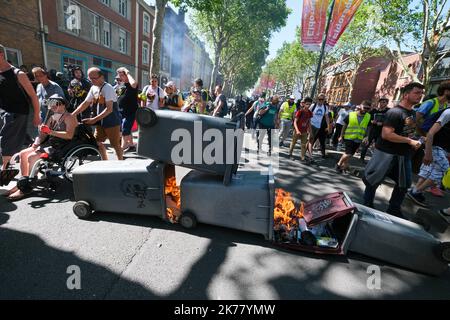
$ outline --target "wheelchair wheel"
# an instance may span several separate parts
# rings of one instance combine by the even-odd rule
[[[81,145],[68,153],[63,162],[63,169],[65,172],[65,176],[69,181],[73,182],[73,171],[78,167],[90,163],[94,161],[98,161],[102,160],[101,154],[98,149],[90,145]]]

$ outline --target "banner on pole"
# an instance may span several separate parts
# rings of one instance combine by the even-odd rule
[[[352,19],[357,10],[361,4],[363,0],[335,0],[334,8],[330,24],[326,45],[326,52],[330,51],[337,43],[339,39]]]
[[[302,44],[305,50],[314,51],[320,51],[323,39],[326,24],[327,16],[327,11],[329,3],[329,0],[303,0],[302,23]]]

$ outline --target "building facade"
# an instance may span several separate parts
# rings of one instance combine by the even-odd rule
[[[400,64],[388,56],[376,56],[367,59],[357,67],[350,59],[346,58],[335,64],[324,69],[323,75],[319,82],[319,88],[318,92],[327,94],[329,104],[336,105],[341,105],[348,103],[355,105],[359,104],[365,100],[376,102],[381,97],[387,97],[390,101],[390,107],[397,103],[400,97],[400,91],[402,87],[414,79],[406,73]],[[403,56],[404,63],[410,68],[417,78],[420,70],[420,55],[415,53],[410,53]],[[307,85],[306,90],[310,90],[310,85]]]
[[[134,71],[135,46],[133,44],[135,36],[134,21],[135,21],[136,1],[124,0],[44,0],[44,22],[48,29],[46,45],[47,51],[48,69],[54,69],[58,71],[67,72],[69,66],[79,66],[86,72],[89,67],[98,67],[103,71],[108,82],[113,82],[116,68],[124,66]]]
[[[43,50],[43,44],[42,37],[45,30],[41,29],[40,20],[40,6],[41,1],[37,0],[29,0],[25,1],[17,0],[0,0],[0,43],[6,47],[7,55],[7,59],[14,65],[18,67],[25,64],[30,70],[33,65],[45,65]]]
[[[95,66],[102,70],[108,82],[113,83],[117,67],[126,67],[131,71],[142,87],[149,84],[153,27],[155,19],[155,8],[149,5],[146,0],[31,0],[27,1],[11,0],[0,0],[3,5],[0,14],[2,25],[0,29],[0,41],[7,49],[8,59],[17,66],[24,64],[30,68],[34,65],[45,65],[47,69],[62,72],[69,76],[70,67],[79,66],[86,73],[88,68]],[[188,90],[195,78],[203,78],[206,87],[210,83],[212,64],[203,43],[193,36],[185,22],[185,12],[176,13],[172,8],[167,7],[162,34],[161,67],[161,86],[171,79],[181,90]],[[40,4],[44,15],[40,15]]]

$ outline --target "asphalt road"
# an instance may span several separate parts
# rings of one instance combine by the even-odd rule
[[[0,197],[0,299],[243,299],[450,299],[450,271],[438,278],[415,273],[364,256],[351,253],[346,257],[330,257],[282,250],[271,245],[262,236],[213,226],[203,225],[188,231],[177,225],[171,225],[157,218],[103,213],[97,213],[91,221],[78,220],[72,212],[73,192],[70,184],[62,183],[56,192],[41,192],[13,204]],[[363,184],[359,178],[351,175],[337,175],[333,169],[336,155],[331,152],[328,159],[318,159],[315,166],[302,165],[298,160],[289,160],[284,147],[281,151],[279,170],[276,175],[277,186],[293,193],[296,198],[307,201],[336,191],[346,191],[356,203],[362,200]],[[448,226],[437,214],[427,213],[426,217],[433,226],[431,232],[443,240],[450,240]],[[381,267],[381,289],[368,289],[368,268],[371,264]],[[81,289],[69,290],[67,284],[73,283],[71,266],[77,266],[81,273],[80,281]],[[387,183],[379,191],[376,204],[383,210],[386,206],[386,198],[391,188]],[[265,164],[266,160],[250,160],[246,168],[257,168]],[[408,214],[415,214],[418,209],[405,201]],[[450,198],[448,194],[436,204],[441,207]],[[254,149],[254,143],[249,142],[249,149]],[[187,170],[180,170],[179,175],[185,174]]]

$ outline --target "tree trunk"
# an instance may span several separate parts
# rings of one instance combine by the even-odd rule
[[[215,55],[214,64],[212,72],[212,76],[210,86],[210,90],[211,94],[213,91],[214,93],[215,87],[217,84],[217,77],[219,72],[220,64],[220,58],[223,48],[222,40],[220,40],[215,49]]]
[[[165,12],[165,8],[168,0],[156,0],[155,11],[155,18],[153,30],[152,53],[152,57],[150,67],[150,75],[155,74],[159,76],[161,65],[161,58],[162,36],[162,32],[164,20]]]

